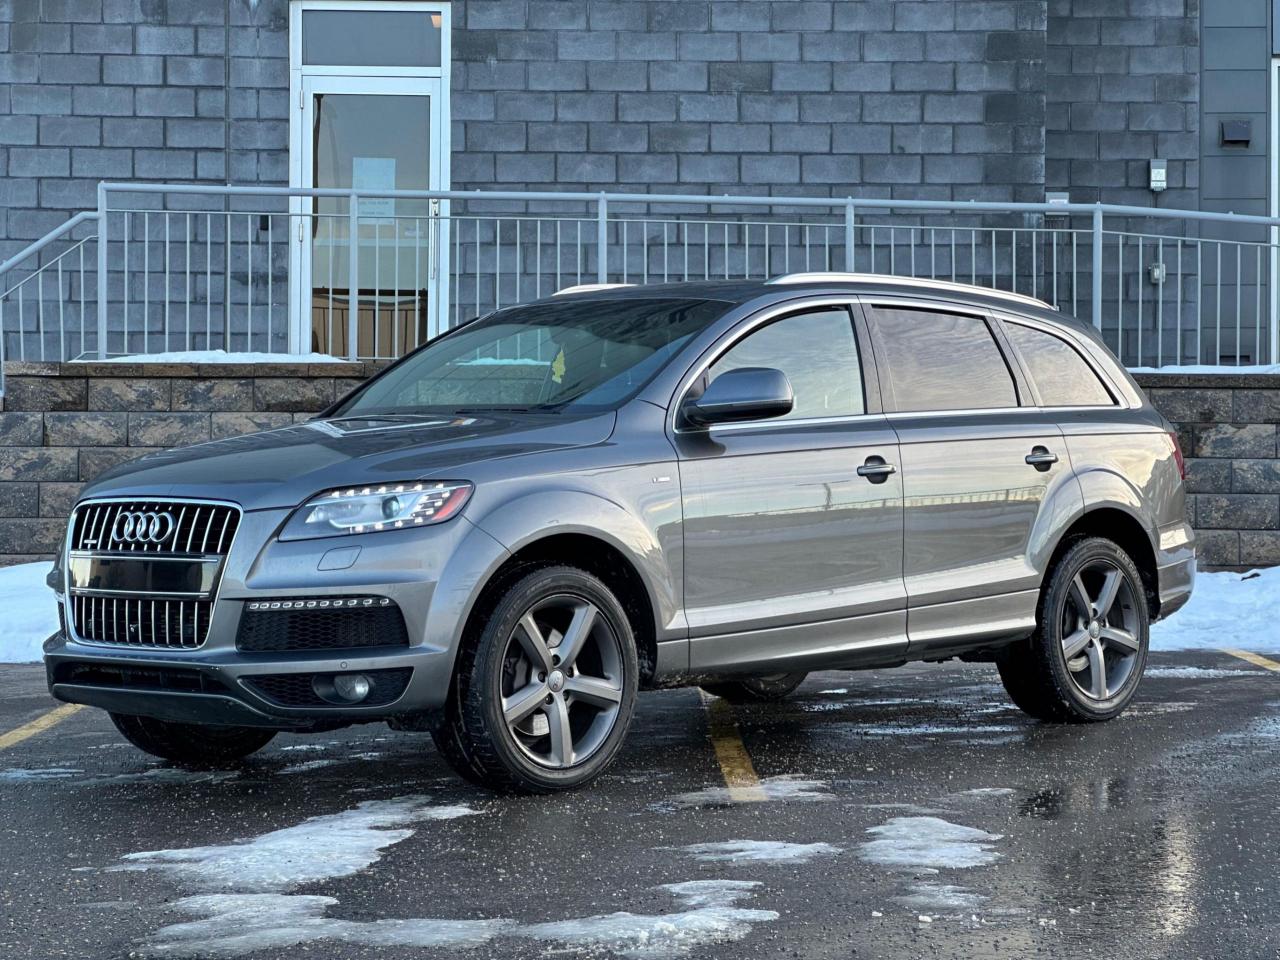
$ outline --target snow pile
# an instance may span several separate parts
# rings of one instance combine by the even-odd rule
[[[1186,365],[1171,365],[1159,367],[1130,367],[1129,372],[1135,374],[1218,374],[1229,375],[1252,374],[1280,374],[1280,364],[1262,365],[1208,365],[1188,364]]]
[[[1167,620],[1154,624],[1151,630],[1151,650],[1180,650],[1237,648],[1259,653],[1280,653],[1280,631],[1274,616],[1280,608],[1280,566],[1245,573],[1198,573],[1191,600]]]
[[[45,584],[45,579],[53,565],[49,563],[42,562],[0,567],[0,610],[4,611],[4,618],[0,628],[0,663],[24,663],[42,660],[42,643],[58,630],[57,608],[53,593]]]
[[[343,363],[346,359],[318,353],[288,354],[261,352],[228,352],[224,350],[209,350],[205,351],[178,351],[124,356],[111,358],[108,362],[123,363],[192,363],[215,364],[248,364],[285,363],[294,364]]]

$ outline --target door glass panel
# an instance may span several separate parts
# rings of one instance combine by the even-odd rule
[[[1018,399],[1012,375],[986,323],[982,318],[934,311],[877,307],[873,314],[879,337],[878,349],[883,346],[898,411],[941,411],[1017,407]]]
[[[824,310],[791,316],[771,323],[747,336],[732,347],[710,367],[708,382],[729,370],[747,367],[768,367],[781,370],[790,380],[795,397],[795,405],[790,413],[778,419],[805,419],[863,414],[865,410],[858,356],[850,315],[844,310]]]
[[[431,102],[425,95],[315,94],[312,154],[312,182],[315,187],[366,190],[424,190],[430,188]],[[426,340],[428,320],[427,298],[432,252],[439,225],[430,219],[430,201],[367,197],[360,200],[358,234],[357,352],[361,357],[395,357]],[[312,282],[313,349],[343,355],[348,354],[351,289],[348,208],[345,198],[316,198],[313,227]]]
[[[441,63],[441,14],[436,12],[393,11],[310,10],[302,14],[302,59],[306,65],[360,66],[439,67]]]
[[[1046,407],[1069,406],[1112,406],[1114,402],[1110,394],[1087,363],[1073,347],[1058,337],[1020,324],[1006,323],[1006,331],[1026,364],[1039,392],[1041,403]]]

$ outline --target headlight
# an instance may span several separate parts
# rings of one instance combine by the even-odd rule
[[[316,496],[296,511],[285,526],[280,539],[289,540],[327,537],[408,528],[444,522],[459,512],[469,498],[474,486],[466,481],[423,481],[335,490]]]

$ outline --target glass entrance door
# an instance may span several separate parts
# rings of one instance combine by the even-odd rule
[[[446,249],[439,201],[376,195],[385,192],[440,189],[439,81],[419,78],[326,76],[305,78],[302,93],[305,139],[301,164],[306,187],[364,191],[353,211],[347,197],[313,197],[301,222],[299,286],[300,320],[310,326],[301,332],[315,352],[364,358],[397,358],[435,334],[441,310],[439,277],[448,276],[440,260]]]

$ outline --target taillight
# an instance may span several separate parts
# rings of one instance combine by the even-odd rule
[[[1183,453],[1177,433],[1174,431],[1169,431],[1168,435],[1172,441],[1175,460],[1181,479],[1185,481],[1186,477],[1186,467]]]

